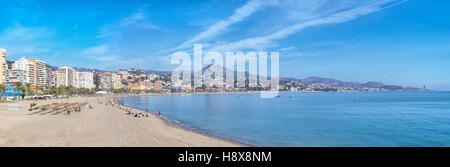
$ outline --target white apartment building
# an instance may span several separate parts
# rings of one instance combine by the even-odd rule
[[[33,70],[35,78],[34,76],[34,79],[33,84],[39,86],[43,86],[47,84],[46,66],[46,62],[42,61],[43,60],[33,59],[29,59],[30,62],[34,64],[34,70]]]
[[[3,83],[7,81],[7,63],[6,52],[8,52],[4,49],[0,48],[0,74],[1,72],[0,77],[0,83]]]
[[[109,72],[102,72],[97,74],[98,78],[98,88],[103,90],[107,90],[113,88],[114,88],[113,75],[113,73]]]
[[[22,58],[12,64],[11,72],[14,71],[24,71],[25,75],[25,79],[23,83],[29,83],[34,84],[35,82],[35,74],[36,74],[35,70],[36,70],[34,62],[30,61],[24,57],[22,57]],[[9,82],[14,82],[11,80],[13,80],[19,76],[15,76],[15,74],[20,74],[20,72],[18,73],[9,74],[10,79],[11,81]],[[24,80],[22,80],[18,82],[22,82]]]
[[[55,85],[56,87],[65,86],[66,80],[66,76],[64,71],[63,71],[57,70],[59,71],[54,71],[55,81]]]
[[[77,78],[78,86],[76,87],[81,88],[91,89],[95,88],[94,81],[94,74],[91,72],[77,72]]]
[[[53,69],[49,67],[44,68],[46,69],[46,85],[51,86],[56,86],[56,78],[55,71],[53,71]]]
[[[72,86],[76,87],[78,86],[77,83],[77,71],[72,68],[65,66],[61,67],[59,67],[59,70],[63,72],[65,74],[64,79],[65,82],[63,86]]]
[[[8,83],[18,83],[16,82],[26,83],[26,77],[27,79],[26,71],[19,69],[9,69],[8,72]]]
[[[159,77],[159,75],[155,74],[151,73],[153,74],[148,74],[148,76],[147,76],[149,80],[153,81]]]

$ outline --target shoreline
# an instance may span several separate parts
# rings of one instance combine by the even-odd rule
[[[157,114],[149,112],[150,114],[164,122],[165,122],[166,125],[171,127],[180,129],[186,131],[199,134],[199,135],[203,135],[207,137],[215,138],[216,139],[221,140],[243,146],[250,147],[259,147],[256,145],[254,145],[237,140],[220,136],[202,132],[193,128],[192,129],[178,125],[172,123],[168,120],[163,117],[157,115]],[[143,112],[146,112],[141,109],[132,107],[133,109]]]
[[[166,118],[160,116],[155,113],[149,112],[150,114],[164,122],[167,126],[169,126],[190,132],[195,133],[209,137],[215,138],[216,139],[226,141],[224,142],[229,142],[246,147],[260,147],[257,145],[248,143],[234,139],[229,138],[209,133],[205,130],[201,130],[197,128],[190,128],[186,127],[172,123]],[[130,107],[138,111],[145,113],[146,112],[142,109],[141,109],[134,107]],[[130,97],[132,96],[125,96],[121,97],[117,97],[119,98],[123,98]],[[144,96],[151,96],[149,95],[141,95]]]

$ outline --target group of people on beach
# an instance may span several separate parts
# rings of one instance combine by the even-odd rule
[[[144,117],[149,117],[150,112],[148,109],[148,107],[145,111],[141,111],[137,110],[136,112],[133,112],[133,108],[132,106],[128,106],[119,100],[120,99],[113,99],[109,100],[104,104],[107,105],[111,105],[112,107],[116,107],[121,110],[125,112],[126,115],[132,116],[137,118]],[[162,111],[158,110],[158,116],[161,116],[161,112]]]
[[[73,109],[72,113],[73,112],[81,112],[81,107],[80,107]],[[65,115],[69,116],[71,114],[71,110],[70,109],[66,111]]]

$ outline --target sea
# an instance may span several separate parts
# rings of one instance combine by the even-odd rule
[[[124,103],[142,110],[149,109],[150,112],[156,113],[160,111],[163,117],[172,124],[209,135],[228,139],[238,142],[256,146],[279,146],[324,147],[435,147],[450,146],[450,92],[429,91],[431,92],[314,92],[280,93],[278,98],[261,98],[259,93],[251,94],[186,94],[155,96],[133,96],[121,98]]]

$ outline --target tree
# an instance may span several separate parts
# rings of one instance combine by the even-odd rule
[[[22,91],[25,95],[32,95],[29,93],[33,91],[33,87],[31,83],[27,83],[23,86]]]
[[[21,82],[17,82],[13,84],[15,85],[12,86],[14,86],[16,90],[20,90],[22,91],[21,95],[23,100],[24,95],[23,95],[24,93],[23,88],[23,84]]]
[[[48,93],[54,95],[54,96],[58,96],[59,94],[58,88],[54,86],[51,86],[48,91]]]
[[[67,93],[66,88],[67,87],[61,86],[57,88],[58,90],[58,94],[65,95],[66,95],[66,91]]]
[[[0,84],[0,89],[1,95],[0,93],[0,98],[3,102],[3,93],[6,92],[6,85],[2,84]]]

